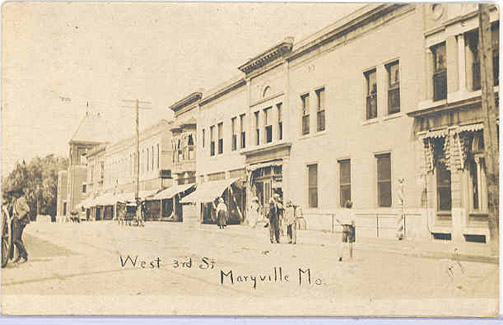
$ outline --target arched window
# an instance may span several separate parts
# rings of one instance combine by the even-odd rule
[[[262,95],[263,98],[268,97],[266,96],[270,95],[271,86],[270,88],[270,86],[266,86],[263,90]]]

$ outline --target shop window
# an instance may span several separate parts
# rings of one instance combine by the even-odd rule
[[[339,163],[339,173],[340,195],[340,207],[345,207],[345,203],[348,201],[351,201],[351,165],[350,160],[340,160]]]
[[[282,110],[282,103],[278,103],[276,106],[277,110],[278,122],[278,140],[282,140],[283,136],[283,132]]]
[[[437,161],[436,168],[437,194],[437,211],[442,212],[451,211],[452,206],[451,189],[451,173],[447,168],[445,163],[442,158]]]
[[[308,172],[308,204],[310,208],[317,208],[318,206],[318,165],[316,164],[312,164],[307,166]]]
[[[246,136],[245,120],[245,114],[241,114],[240,117],[240,135],[241,139],[240,144],[241,149],[245,148],[246,146]]]
[[[388,114],[392,114],[400,112],[400,84],[399,67],[399,63],[400,62],[396,61],[387,65],[386,64],[386,68],[388,76]]]
[[[442,100],[447,98],[447,70],[446,53],[446,49],[445,42],[439,44],[432,47],[431,49],[433,56],[433,100],[435,101]]]
[[[301,96],[302,114],[302,135],[306,135],[309,134],[310,130],[309,103],[309,94],[305,94]]]
[[[217,125],[218,129],[218,154],[222,154],[223,152],[223,124],[222,122]]]
[[[364,73],[366,84],[366,119],[368,120],[372,119],[377,118],[377,89],[376,72],[376,68],[371,70]]]
[[[487,211],[487,205],[486,196],[487,198],[486,183],[485,167],[484,148],[483,137],[481,133],[477,133],[472,139],[471,151],[468,156],[467,160],[468,164],[470,180],[470,191],[471,211],[480,211],[482,212]]]
[[[392,203],[391,163],[391,158],[390,154],[376,155],[377,163],[377,180],[378,202],[378,207],[391,207]]]
[[[325,88],[322,88],[315,91],[316,95],[317,113],[317,131],[320,132],[325,130]]]
[[[271,114],[271,107],[264,109],[264,132],[266,143],[268,143],[272,142],[272,135]]]

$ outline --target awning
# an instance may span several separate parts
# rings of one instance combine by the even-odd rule
[[[122,193],[117,195],[116,202],[134,202],[135,200],[135,194],[134,192],[132,193]],[[149,191],[140,191],[139,194],[140,199],[144,200],[155,195],[157,191],[158,190],[153,190]]]
[[[192,193],[181,200],[182,203],[202,203],[211,202],[223,194],[224,191],[234,183],[240,179],[238,178],[232,178],[230,179],[222,180],[203,183],[197,186],[197,190]]]
[[[106,193],[102,195],[97,197],[94,201],[93,204],[93,206],[104,206],[113,205],[115,204],[117,200],[116,196],[113,195],[113,193]]]
[[[430,139],[446,137],[448,133],[447,129],[440,129],[442,130],[430,131],[426,132],[423,137],[423,139]]]
[[[191,188],[195,186],[195,184],[185,184],[183,185],[175,185],[165,189],[157,194],[150,198],[147,199],[150,200],[156,200],[169,199],[176,195],[177,194],[184,192]]]
[[[250,171],[254,171],[261,168],[276,166],[281,166],[283,165],[283,161],[281,160],[276,160],[272,161],[261,163],[251,165],[246,167],[247,170]]]
[[[77,209],[84,208],[88,208],[94,205],[93,203],[94,199],[90,197],[89,197],[80,202],[75,206]]]
[[[459,126],[456,131],[457,133],[466,132],[473,132],[483,130],[483,123],[476,123],[474,124]]]

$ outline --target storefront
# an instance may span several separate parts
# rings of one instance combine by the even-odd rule
[[[199,223],[215,223],[216,221],[215,211],[220,197],[224,198],[224,202],[227,206],[229,214],[228,224],[238,224],[243,222],[245,218],[245,210],[246,203],[244,178],[231,178],[229,179],[217,180],[199,184],[194,192],[181,200],[182,204],[190,204],[195,205],[197,210]]]

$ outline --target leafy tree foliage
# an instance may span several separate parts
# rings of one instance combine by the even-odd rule
[[[6,178],[2,180],[2,189],[4,198],[6,197],[5,192],[14,187],[19,186],[25,190],[25,195],[29,206],[32,220],[37,215],[42,214],[56,216],[57,202],[57,191],[58,171],[68,168],[68,159],[59,157],[52,154],[44,157],[35,157],[28,164],[24,160],[17,163],[16,167]]]

